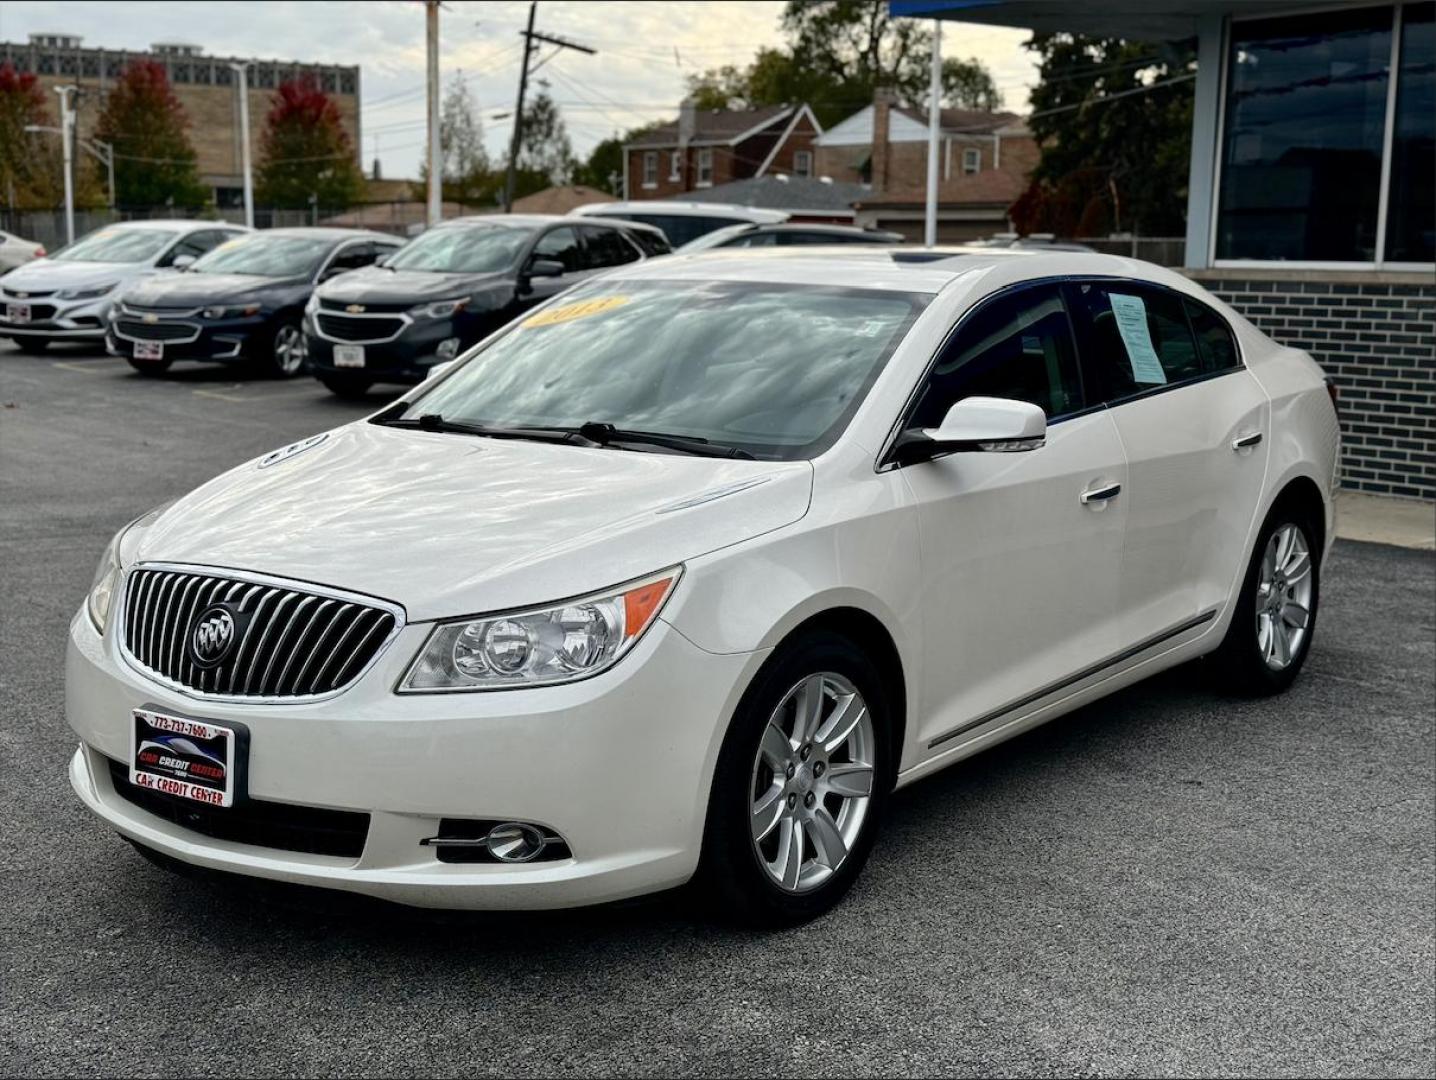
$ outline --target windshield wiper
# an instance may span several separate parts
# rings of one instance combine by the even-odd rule
[[[600,444],[584,437],[574,430],[565,429],[489,426],[449,419],[437,413],[422,414],[417,417],[404,417],[390,414],[401,410],[392,409],[375,417],[372,422],[385,426],[436,432],[463,434],[485,437],[518,439],[595,446]]]
[[[753,455],[741,448],[713,443],[701,437],[688,437],[616,427],[609,423],[589,421],[574,429],[578,435],[596,445],[607,445],[619,443],[644,444],[698,456],[753,460]]]

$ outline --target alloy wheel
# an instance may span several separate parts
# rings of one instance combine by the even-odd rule
[[[848,679],[834,672],[810,675],[785,694],[765,725],[752,770],[750,827],[754,851],[773,883],[786,892],[799,893],[818,888],[840,868],[857,840],[868,815],[875,778],[875,739],[872,719],[862,695]]]
[[[1259,648],[1268,667],[1275,671],[1284,670],[1298,657],[1305,643],[1311,619],[1313,580],[1310,550],[1305,534],[1297,524],[1287,523],[1279,527],[1270,538],[1265,549],[1258,577],[1256,603],[1256,629]]]
[[[307,349],[300,327],[287,324],[280,327],[275,334],[273,344],[273,356],[275,368],[283,375],[292,375],[298,373],[303,366],[307,357]]]

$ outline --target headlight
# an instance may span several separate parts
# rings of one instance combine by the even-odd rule
[[[434,629],[399,687],[399,692],[482,690],[548,685],[576,681],[608,669],[633,648],[656,617],[680,577],[681,568],[676,567],[610,591],[548,607],[441,624]]]
[[[317,293],[311,293],[304,310],[306,315],[312,316],[320,309],[320,302]]]
[[[118,549],[121,539],[130,526],[126,526],[112,538],[101,557],[87,601],[88,614],[96,629],[103,633],[107,616],[121,572]]]
[[[448,317],[462,310],[468,305],[470,298],[466,296],[453,299],[424,303],[413,307],[408,311],[413,316],[432,318],[443,318]]]
[[[222,306],[213,306],[202,309],[201,316],[206,319],[215,320],[231,317],[244,317],[256,314],[260,311],[261,306],[258,302],[244,305]]]
[[[63,289],[56,292],[56,297],[60,299],[76,300],[91,299],[102,297],[112,291],[117,283],[112,282],[102,285],[80,288]]]

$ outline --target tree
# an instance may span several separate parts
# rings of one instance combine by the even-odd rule
[[[664,125],[662,120],[637,127],[599,142],[593,149],[586,160],[576,165],[571,178],[572,183],[597,188],[615,195],[620,195],[624,171],[623,146],[638,137]]]
[[[447,197],[460,202],[476,201],[493,190],[494,181],[483,137],[482,127],[469,87],[461,71],[456,71],[442,100],[440,130],[443,183]]]
[[[1167,236],[1184,234],[1193,98],[1192,81],[1181,78],[1195,71],[1195,52],[1190,42],[1162,45],[1061,34],[1034,34],[1025,47],[1041,55],[1040,81],[1030,97],[1034,111],[1028,124],[1043,148],[1028,191],[1013,208],[1013,220],[1021,232],[1052,232],[1065,236],[1098,236],[1114,230]]]
[[[44,149],[43,136],[24,131],[27,126],[48,124],[45,96],[34,73],[17,73],[8,61],[0,65],[0,204],[10,208],[53,205],[53,179],[45,165],[53,155]]]
[[[170,85],[164,65],[154,61],[134,60],[127,65],[106,98],[94,131],[97,138],[114,145],[116,195],[119,206],[154,207],[165,205],[192,208],[205,205],[210,195],[200,181],[196,164],[196,153],[187,135],[188,119]]]
[[[781,23],[788,42],[783,49],[763,48],[745,70],[729,65],[689,77],[689,90],[700,108],[745,108],[806,101],[823,124],[833,124],[869,104],[877,87],[891,87],[901,104],[925,108],[930,87],[931,33],[920,21],[891,18],[886,0],[789,0]],[[1001,108],[1002,98],[991,76],[978,60],[947,59],[943,65],[944,104],[991,111]]]
[[[519,150],[515,192],[515,198],[554,185],[567,183],[575,166],[572,149],[561,114],[546,87],[542,87],[524,107],[522,136]]]
[[[350,138],[342,125],[338,107],[310,74],[281,84],[273,96],[261,140],[259,164],[256,173],[256,200],[273,207],[302,208],[315,199],[320,207],[345,207],[360,200],[364,191],[363,179]]]

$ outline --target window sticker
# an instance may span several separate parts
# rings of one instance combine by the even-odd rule
[[[522,328],[534,328],[558,324],[592,316],[626,305],[632,298],[628,296],[616,295],[563,305],[540,312],[528,318],[520,324]]]
[[[888,327],[888,323],[883,320],[866,320],[856,332],[857,336],[869,338],[876,338],[882,331]]]
[[[1135,380],[1138,384],[1155,385],[1166,385],[1167,378],[1151,339],[1145,304],[1140,297],[1110,292],[1108,296],[1120,335],[1126,347]]]

